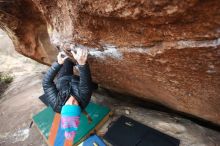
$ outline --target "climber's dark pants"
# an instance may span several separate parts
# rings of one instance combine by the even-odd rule
[[[78,80],[79,80],[79,76],[75,75],[73,73],[73,66],[76,64],[74,63],[69,59],[67,58],[64,63],[59,72],[57,78],[58,79],[64,76],[72,76],[74,75],[74,78]],[[91,84],[92,90],[96,90],[98,87],[98,85],[97,84],[92,82]]]
[[[59,80],[60,77],[67,76],[72,76],[73,74],[73,66],[75,65],[70,59],[66,59],[64,62],[64,63],[59,72],[57,77]]]

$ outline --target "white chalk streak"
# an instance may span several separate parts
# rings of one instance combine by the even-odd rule
[[[119,60],[123,59],[123,53],[130,52],[141,53],[141,54],[145,53],[149,55],[154,56],[158,54],[160,54],[167,50],[172,49],[179,49],[192,48],[211,47],[217,48],[220,44],[220,38],[216,38],[218,39],[208,40],[196,41],[188,40],[174,41],[168,42],[164,42],[158,43],[153,46],[149,47],[134,47],[130,48],[126,47],[120,47],[120,48],[114,45],[110,44],[103,44],[103,49],[101,50],[98,48],[93,48],[82,45],[78,45],[78,47],[82,48],[86,48],[89,50],[89,54],[93,57],[101,59],[111,58]],[[54,39],[53,37],[53,43],[56,44],[62,44],[61,40],[59,37],[55,37]],[[68,42],[71,42],[67,40],[63,40],[65,41]]]
[[[156,54],[160,54],[164,52],[165,50],[174,49],[180,49],[195,48],[210,47],[217,48],[220,44],[220,38],[212,40],[194,41],[182,41],[162,42],[155,45],[151,47],[142,47],[124,48],[119,48],[120,52],[130,52],[141,53],[145,53],[149,55],[155,56]]]
[[[122,59],[122,53],[114,46],[105,46],[104,49],[104,51],[100,51],[97,49],[91,49],[90,48],[89,53],[91,56],[99,58],[104,59],[107,57],[108,57],[116,59],[120,59],[118,60]]]

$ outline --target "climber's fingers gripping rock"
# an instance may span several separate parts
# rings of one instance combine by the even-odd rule
[[[71,51],[71,52],[74,58],[78,63],[80,65],[85,65],[87,60],[88,52],[88,50],[84,48],[85,49],[79,48],[75,51],[77,52]]]
[[[64,62],[68,57],[63,51],[61,53],[60,51],[58,55],[57,56],[57,60],[59,64],[63,64]]]

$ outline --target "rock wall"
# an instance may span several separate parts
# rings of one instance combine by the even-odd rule
[[[89,63],[91,67],[93,80],[104,87],[126,94],[134,95],[143,99],[154,101],[162,104],[175,110],[190,114],[212,122],[216,124],[220,124],[220,18],[220,4],[218,0],[139,0],[76,0],[3,0],[0,3],[0,27],[7,32],[12,40],[17,51],[22,54],[45,64],[50,64],[56,57],[57,50],[54,45],[68,44],[81,45],[81,47],[86,47],[90,49]]]

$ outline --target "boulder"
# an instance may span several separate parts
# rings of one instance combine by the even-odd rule
[[[195,116],[211,122],[220,125],[220,15],[220,5],[219,0],[187,0],[183,1],[179,0],[119,0],[33,0],[16,0],[12,1],[4,0],[0,2],[0,27],[9,35],[12,40],[16,50],[20,53],[41,63],[50,65],[56,58],[57,51],[56,46],[60,46],[64,44],[88,48],[90,52],[89,59],[93,80],[106,88],[125,94],[133,95],[148,101],[153,101],[164,105],[175,110]]]

